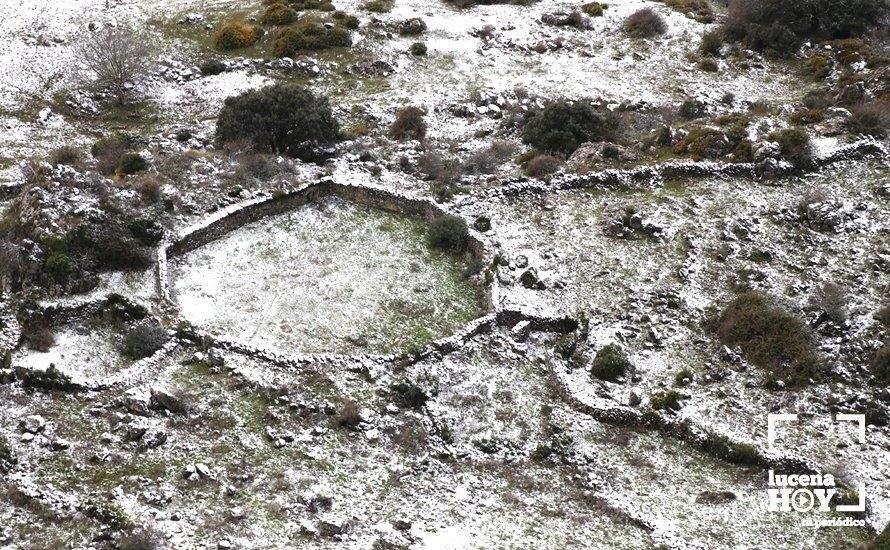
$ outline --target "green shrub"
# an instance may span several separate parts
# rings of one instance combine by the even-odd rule
[[[733,441],[725,435],[719,434],[708,433],[702,443],[702,447],[709,453],[714,456],[732,463],[750,466],[756,466],[760,465],[761,461],[756,449],[753,445],[745,443],[738,443]]]
[[[236,20],[232,20],[224,23],[215,33],[213,37],[213,43],[215,48],[222,51],[228,51],[250,47],[258,41],[262,34],[262,30],[259,26]]]
[[[678,110],[678,113],[681,118],[688,120],[700,117],[705,113],[705,107],[703,103],[693,98],[686,98],[681,104]]]
[[[452,215],[446,215],[433,220],[430,224],[428,230],[428,239],[429,243],[432,247],[448,251],[457,252],[461,252],[465,250],[469,243],[469,232],[467,224],[462,218]]]
[[[157,245],[163,237],[164,232],[162,227],[156,221],[146,218],[137,218],[127,222],[127,227],[132,235],[143,244],[147,246]]]
[[[702,71],[709,72],[718,72],[719,68],[718,63],[714,59],[710,58],[704,58],[699,61],[698,66]]]
[[[876,351],[871,363],[871,370],[879,385],[884,386],[890,385],[890,347],[885,345]]]
[[[675,375],[674,379],[675,385],[684,385],[687,379],[691,381],[694,379],[694,374],[692,370],[687,367],[682,369]]]
[[[327,98],[315,95],[306,89],[292,84],[277,84],[258,90],[249,91],[226,99],[218,119],[215,136],[218,144],[244,140],[249,141],[256,151],[287,154],[303,158],[310,156],[318,147],[330,145],[340,140],[339,124],[334,118]]]
[[[820,109],[806,109],[794,112],[789,118],[792,123],[800,125],[807,125],[821,122],[824,118],[824,110]]]
[[[199,68],[202,75],[205,76],[211,76],[221,74],[227,70],[227,66],[221,60],[215,59],[208,59],[201,64]]]
[[[77,166],[84,159],[80,149],[69,145],[64,145],[53,150],[50,154],[50,163],[54,166],[62,165],[73,166]]]
[[[699,47],[699,54],[706,56],[719,57],[724,40],[723,34],[721,30],[713,30],[703,34]]]
[[[632,366],[627,356],[621,348],[614,344],[609,344],[600,349],[595,356],[591,366],[591,372],[593,376],[601,380],[609,381],[613,382],[625,374]]]
[[[833,102],[827,90],[823,89],[819,89],[815,90],[809,90],[804,96],[802,101],[805,107],[809,109],[818,109],[823,110],[831,106]]]
[[[413,17],[400,22],[398,25],[399,34],[406,36],[416,36],[422,34],[427,28],[426,23],[420,17]]]
[[[143,269],[149,267],[152,262],[152,254],[140,242],[130,236],[128,229],[115,225],[102,228],[94,234],[87,237],[87,241],[83,246],[88,248],[94,263],[94,268],[101,271],[108,270],[122,270]]]
[[[564,100],[558,100],[550,103],[540,110],[526,116],[522,130],[522,141],[545,153],[569,155],[583,142],[609,140],[614,129],[614,122],[608,116],[601,114],[586,101],[578,101],[571,103]]]
[[[128,153],[124,153],[119,159],[115,171],[116,175],[130,175],[147,170],[148,168],[148,163],[139,153],[130,152]]]
[[[823,364],[817,353],[812,335],[807,325],[775,303],[771,298],[756,292],[748,292],[738,296],[729,303],[715,321],[714,329],[722,344],[732,347],[738,346],[749,361],[765,369],[769,373],[771,380],[786,380],[796,384],[805,382],[810,378],[818,378],[824,371]]]
[[[91,147],[91,153],[97,162],[96,168],[98,172],[104,175],[110,175],[114,173],[122,156],[136,146],[136,140],[133,136],[123,133],[117,133],[97,140]]]
[[[16,458],[7,438],[2,434],[0,434],[0,474],[5,474],[10,472],[17,462]]]
[[[65,252],[51,252],[46,258],[44,262],[44,268],[46,272],[52,280],[58,283],[65,283],[73,277],[78,274],[79,270],[77,265],[70,255]]]
[[[603,15],[604,11],[608,6],[599,2],[594,1],[586,3],[581,6],[581,10],[587,15],[593,17],[598,17]]]
[[[278,33],[273,44],[273,54],[278,57],[293,57],[303,51],[316,51],[339,47],[348,47],[352,45],[351,33],[348,29],[338,25],[328,26],[321,19],[313,18],[304,18],[294,25],[281,29]]]
[[[805,67],[806,73],[816,81],[823,80],[829,76],[831,69],[831,62],[828,56],[822,53],[818,53],[808,57],[805,62]]]
[[[137,360],[151,356],[165,345],[169,338],[168,334],[162,326],[155,324],[149,324],[145,325],[140,325],[132,329],[125,335],[121,350],[124,355],[132,359]]]
[[[299,12],[293,8],[282,3],[276,3],[268,6],[260,18],[260,22],[265,25],[288,25],[298,20]]]
[[[425,112],[420,108],[413,106],[410,106],[399,109],[396,113],[395,120],[389,128],[389,134],[393,139],[402,140],[410,139],[417,140],[421,140],[426,136],[427,126],[424,118]]]
[[[423,56],[427,55],[427,45],[421,42],[416,42],[411,44],[410,49],[410,53],[415,56]]]
[[[778,143],[781,151],[782,157],[796,167],[804,167],[812,161],[813,149],[809,136],[805,130],[798,128],[789,128],[773,132],[769,135],[769,139]]]
[[[289,6],[298,11],[316,10],[318,11],[331,12],[335,10],[331,0],[286,0],[286,2]]]
[[[651,408],[655,410],[679,411],[682,407],[681,401],[683,398],[682,394],[674,390],[668,390],[666,391],[653,394],[650,399]]]
[[[624,22],[623,27],[626,33],[633,37],[640,38],[647,38],[666,33],[667,25],[663,17],[651,8],[643,8],[636,11],[626,18]]]
[[[357,29],[360,24],[359,18],[341,11],[336,11],[330,16],[335,22],[343,27],[350,29]]]
[[[393,384],[392,391],[397,400],[402,406],[414,409],[421,409],[430,398],[424,390],[412,382],[407,380]]]

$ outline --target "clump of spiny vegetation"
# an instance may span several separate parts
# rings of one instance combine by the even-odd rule
[[[782,380],[797,384],[818,378],[824,373],[824,364],[817,351],[812,333],[805,323],[784,309],[772,298],[757,292],[746,292],[731,300],[712,323],[712,327],[721,342],[730,347],[738,346],[749,361],[767,371],[770,382]]]
[[[592,17],[599,17],[603,15],[605,9],[607,9],[608,5],[595,1],[594,1],[583,4],[581,7],[581,11],[585,14]]]
[[[527,115],[524,121],[522,131],[522,141],[544,153],[570,155],[584,142],[608,140],[614,132],[615,124],[611,116],[600,112],[586,101],[580,100],[572,102],[564,100],[556,100],[548,104],[542,109]]]
[[[524,170],[527,175],[534,178],[544,178],[559,171],[563,164],[563,160],[558,157],[546,154],[535,154],[524,166]]]
[[[615,344],[608,344],[602,348],[597,352],[591,365],[591,374],[595,377],[602,380],[613,382],[617,380],[633,367],[624,351],[620,347]]]
[[[50,154],[49,159],[50,163],[54,166],[64,165],[69,166],[79,166],[83,160],[83,153],[76,147],[68,145],[63,145],[53,150]]]
[[[779,144],[782,157],[796,167],[803,167],[811,163],[813,156],[813,148],[809,136],[805,130],[798,128],[786,128],[788,129],[779,130],[770,134],[769,139]]]
[[[92,144],[90,151],[92,155],[96,160],[96,170],[103,175],[110,175],[115,173],[120,168],[121,160],[126,154],[131,153],[138,143],[138,141],[134,136],[124,133],[117,133],[101,138]]]
[[[213,36],[213,43],[215,48],[222,51],[230,51],[249,47],[256,43],[262,35],[262,29],[257,25],[238,20],[231,20],[222,24]]]
[[[884,0],[804,0],[797,2],[788,2],[784,0],[733,0],[729,5],[729,11],[724,27],[728,38],[742,42],[751,49],[779,56],[792,56],[804,41],[809,39],[824,40],[862,36],[868,29],[885,21],[890,11],[890,4]]]
[[[328,24],[322,19],[315,17],[305,17],[293,25],[285,27],[278,31],[273,43],[273,54],[278,57],[293,57],[303,51],[316,51],[339,47],[348,47],[352,45],[351,31],[344,24],[340,24],[335,21],[333,25]]]
[[[151,356],[165,345],[169,338],[168,334],[162,326],[155,324],[143,324],[132,329],[125,335],[121,350],[124,355],[132,359],[136,360]]]
[[[430,222],[428,233],[428,240],[431,246],[440,249],[453,252],[460,252],[465,251],[469,243],[469,230],[467,224],[462,218],[452,215],[447,215],[435,219]]]
[[[637,38],[648,38],[660,35],[665,33],[667,29],[667,24],[663,17],[654,10],[650,8],[643,8],[633,13],[625,19],[623,26],[626,33],[631,36]]]
[[[256,151],[291,155],[301,158],[308,158],[320,147],[332,144],[341,139],[339,124],[334,117],[327,97],[315,95],[307,89],[291,84],[277,84],[258,90],[249,91],[226,99],[217,121],[216,139],[219,144],[244,140],[248,141]]]
[[[400,140],[405,140],[409,139],[418,140],[422,140],[426,135],[427,129],[427,125],[424,118],[425,114],[424,110],[415,106],[407,106],[396,111],[396,117],[389,129],[389,134],[393,139]]]
[[[287,25],[293,23],[298,19],[299,13],[296,9],[281,2],[269,5],[261,16],[260,21],[265,25]]]
[[[16,463],[16,458],[14,452],[11,447],[8,440],[4,435],[0,434],[0,474],[5,474],[12,470]]]
[[[675,390],[668,390],[666,391],[657,393],[652,395],[650,399],[650,404],[653,410],[663,410],[673,412],[679,411],[682,407],[682,402],[683,396]]]
[[[399,404],[405,407],[415,409],[421,409],[431,397],[420,387],[409,380],[394,383],[391,388],[393,394]]]
[[[675,154],[689,156],[697,160],[725,158],[738,162],[747,162],[751,160],[753,145],[747,136],[747,126],[750,122],[750,118],[740,115],[728,115],[714,119],[718,127],[696,125],[688,128],[686,134],[675,143],[673,150]]]

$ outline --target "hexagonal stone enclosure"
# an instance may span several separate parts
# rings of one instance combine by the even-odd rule
[[[426,241],[426,222],[329,197],[248,224],[170,261],[171,296],[179,305],[184,318],[216,336],[282,353],[385,353],[414,350],[433,339],[447,335],[482,313],[481,289],[464,276],[468,265],[458,258],[431,248]]]

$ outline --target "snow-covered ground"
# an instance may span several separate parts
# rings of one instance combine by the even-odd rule
[[[45,353],[19,346],[0,369],[0,443],[7,441],[18,463],[0,478],[0,547],[128,548],[121,535],[147,528],[154,548],[790,548],[855,548],[890,521],[890,432],[885,422],[869,423],[866,444],[851,443],[851,431],[834,429],[834,413],[886,409],[890,394],[870,377],[869,360],[888,335],[874,317],[888,297],[888,159],[843,161],[811,174],[768,182],[739,176],[653,181],[639,188],[499,194],[503,182],[523,174],[511,157],[487,174],[467,176],[448,208],[471,223],[488,218],[492,228],[478,227],[497,247],[497,309],[584,319],[590,327],[579,344],[586,358],[611,342],[623,347],[635,369],[614,383],[601,381],[556,353],[561,335],[486,325],[455,349],[391,362],[346,356],[420,350],[421,343],[454,333],[485,312],[461,261],[428,248],[425,222],[331,199],[251,223],[170,261],[169,273],[176,315],[159,299],[155,269],[102,273],[83,301],[116,292],[138,300],[175,336],[172,344],[106,388],[70,393],[24,389],[13,374],[16,368],[43,370],[51,363],[76,378],[103,379],[133,364],[120,355],[120,331],[79,318],[55,327],[55,344]],[[460,11],[439,0],[399,0],[389,13],[369,13],[355,0],[335,4],[361,20],[352,48],[307,54],[290,70],[270,63],[270,33],[242,56],[220,54],[207,47],[212,29],[233,13],[255,18],[265,6],[258,0],[8,0],[0,3],[0,184],[22,185],[22,163],[39,160],[63,143],[86,150],[96,138],[122,129],[141,135],[152,176],[165,177],[154,202],[141,200],[136,178],[112,177],[99,186],[61,177],[35,189],[41,220],[58,232],[107,216],[109,197],[125,201],[141,217],[156,217],[169,235],[236,203],[322,178],[431,197],[433,184],[408,168],[431,148],[462,158],[500,138],[522,153],[512,120],[550,97],[591,98],[629,114],[637,134],[664,124],[681,125],[676,109],[687,97],[705,101],[708,117],[759,107],[746,131],[758,143],[788,123],[786,115],[815,84],[801,74],[798,60],[772,61],[750,53],[720,59],[718,72],[703,72],[690,57],[708,26],[650,0],[615,0],[585,29],[545,25],[542,15],[578,8],[580,2],[545,0],[528,5],[486,5]],[[761,448],[769,412],[796,412],[803,418],[797,439],[781,441],[850,487],[866,484],[868,529],[809,528],[803,522],[823,515],[768,513],[765,469],[730,464],[660,431],[599,422],[584,407],[596,405],[649,414],[653,395],[671,389],[681,393],[683,407],[671,417]],[[324,166],[273,157],[274,176],[250,179],[237,171],[245,156],[212,145],[216,117],[225,98],[277,81],[295,82],[327,95],[350,138]],[[773,293],[810,326],[832,372],[830,382],[789,390],[766,389],[763,372],[721,345],[703,324],[739,290]],[[159,46],[155,69],[138,83],[148,102],[125,117],[72,112],[64,97],[84,100],[75,46],[91,27],[122,23],[145,29]],[[426,109],[427,141],[393,142],[385,134],[399,106]],[[667,34],[654,40],[629,39],[621,29],[623,18],[642,7],[652,7],[667,19]],[[827,323],[813,298],[825,282],[843,286],[849,294],[846,322]],[[217,337],[271,352],[265,355],[210,348],[178,323],[179,315]],[[825,155],[849,139],[829,122],[812,128],[816,152]],[[628,206],[635,208],[642,230],[626,236],[613,233]],[[428,27],[420,37],[401,36],[396,24],[420,16]],[[196,67],[208,58],[226,59],[228,71],[202,77]],[[800,218],[801,199],[817,204],[820,228]],[[426,57],[408,54],[416,40],[428,45]],[[40,255],[42,242],[28,242],[28,254]],[[175,141],[179,129],[189,129],[193,138]],[[334,354],[313,362],[301,353]]]

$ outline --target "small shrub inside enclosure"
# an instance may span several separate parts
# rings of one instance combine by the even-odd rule
[[[125,355],[130,358],[136,360],[151,356],[165,345],[169,338],[165,329],[159,325],[152,324],[138,326],[132,329],[125,335],[121,351]]]
[[[609,116],[600,113],[588,103],[580,100],[571,103],[564,100],[558,100],[550,103],[540,110],[527,116],[522,129],[522,141],[545,153],[569,155],[577,149],[580,144],[586,141],[595,141],[608,140],[614,130],[614,124]]]
[[[262,29],[257,25],[247,23],[243,21],[233,20],[225,23],[217,30],[213,37],[214,46],[219,50],[224,51],[230,51],[250,47],[258,41],[262,34]]]
[[[595,356],[591,366],[591,374],[595,377],[602,380],[614,382],[626,373],[631,368],[631,364],[627,356],[621,348],[614,344],[609,344],[600,349]]]
[[[663,17],[654,10],[650,8],[643,8],[629,15],[624,22],[623,26],[626,33],[633,37],[640,38],[648,38],[666,33],[667,25]]]
[[[339,124],[334,118],[327,98],[315,95],[306,89],[293,84],[277,84],[260,90],[249,91],[226,99],[217,121],[216,140],[219,144],[241,141],[248,141],[256,151],[286,154],[303,158],[309,156],[319,147],[330,145],[340,140]]]
[[[823,366],[816,350],[812,334],[806,324],[777,304],[773,299],[756,292],[749,292],[740,295],[727,304],[715,321],[716,334],[722,343],[731,347],[738,346],[749,361],[765,369],[772,379],[800,383],[812,378],[817,378],[823,371]]]
[[[427,126],[424,118],[425,112],[420,108],[413,106],[408,106],[397,111],[395,120],[389,128],[389,133],[392,138],[399,140],[404,140],[408,139],[421,140],[426,136]]]
[[[469,233],[467,224],[462,218],[452,215],[446,215],[432,221],[429,226],[428,233],[428,240],[431,246],[444,250],[455,252],[462,252],[467,248],[469,241]]]

